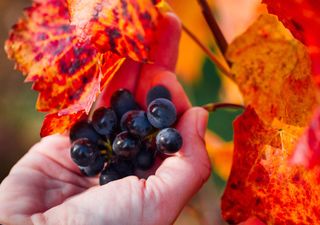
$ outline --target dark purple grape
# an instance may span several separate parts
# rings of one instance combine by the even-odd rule
[[[71,129],[70,130],[70,140],[73,142],[77,140],[82,138],[86,138],[90,140],[92,142],[96,144],[101,138],[101,137],[95,130],[91,124],[87,121],[82,120],[73,125]]]
[[[117,160],[116,160],[111,163],[111,166],[115,167],[116,170],[124,177],[129,176],[134,174],[134,167],[133,163],[129,160],[121,159],[121,158]]]
[[[113,109],[109,108],[101,107],[95,111],[92,117],[92,125],[97,132],[101,135],[102,135],[111,140],[112,140],[116,133],[118,126],[118,119],[116,114]]]
[[[104,169],[100,175],[99,179],[99,183],[100,185],[104,185],[112,181],[113,181],[123,178],[119,173],[119,172],[112,168],[108,168],[108,167]]]
[[[124,114],[121,120],[121,128],[128,131],[132,134],[142,137],[146,136],[152,132],[153,128],[153,127],[150,123],[145,112],[140,110],[134,110],[128,112]]]
[[[146,146],[138,152],[135,158],[134,163],[137,169],[146,170],[151,169],[154,164],[156,156],[156,154],[155,150],[149,147],[149,148]]]
[[[171,95],[169,91],[165,86],[161,85],[156,85],[158,86],[155,86],[148,91],[147,98],[147,105],[148,105],[154,100],[160,98],[164,98],[170,100],[171,100]]]
[[[99,153],[99,152],[96,148],[96,146],[92,144],[89,140],[89,139],[84,138],[76,140],[73,144],[72,144],[70,153],[71,155],[72,160],[79,166],[85,167],[86,166],[90,165],[95,159]]]
[[[79,167],[81,172],[86,176],[94,176],[98,174],[103,170],[105,162],[105,160],[103,156],[100,155],[96,157],[96,158],[89,166],[85,167]]]
[[[164,128],[169,127],[176,121],[177,114],[176,109],[173,103],[169,100],[163,98],[159,98],[151,102],[148,107],[147,116],[150,123],[155,127],[160,129]]]
[[[119,159],[111,162],[110,162],[102,172],[100,176],[100,185],[103,185],[115,180],[117,180],[134,174],[134,167],[131,161]]]
[[[126,158],[132,158],[138,153],[140,146],[140,139],[126,131],[123,131],[117,135],[113,142],[112,148],[115,155]]]
[[[135,101],[134,97],[131,93],[131,92],[125,89],[120,89],[115,92],[112,94],[110,102],[111,102],[111,106],[116,113],[119,119],[121,119],[123,115],[127,112],[131,110],[138,110],[139,108],[138,104]]]
[[[167,154],[172,154],[177,152],[182,147],[183,141],[183,140],[180,134],[176,129],[172,128],[167,128],[162,130],[157,134],[156,138],[156,142],[157,148],[160,152]]]

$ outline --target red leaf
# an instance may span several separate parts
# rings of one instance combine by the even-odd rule
[[[263,0],[268,6],[268,10],[272,13],[278,15],[281,20],[291,31],[295,37],[304,42],[307,47],[312,60],[313,76],[316,82],[320,87],[320,30],[318,29],[320,26],[320,20],[318,15],[320,14],[320,6],[318,1],[314,0],[304,0],[300,1],[296,0],[288,2],[283,0]],[[308,128],[299,142],[293,157],[293,162],[301,164],[307,167],[311,168],[320,163],[320,124],[319,126],[320,115],[319,108],[313,118]]]
[[[88,41],[81,41],[77,36],[75,27],[70,24],[70,19],[67,4],[64,0],[48,0],[46,1],[37,1],[30,7],[25,10],[25,16],[14,26],[6,43],[6,49],[8,56],[16,61],[16,67],[26,75],[26,81],[30,81],[34,82],[33,89],[39,92],[37,104],[37,109],[44,112],[57,113],[67,116],[83,110],[88,113],[96,97],[109,79],[118,70],[124,59],[116,54],[109,52],[104,54],[98,53],[94,46]],[[49,125],[50,120],[46,119],[43,130],[47,130],[46,126],[53,130],[53,124]],[[51,133],[62,131],[61,127],[57,127]]]
[[[320,165],[320,108],[318,108],[315,113],[309,126],[304,133],[300,139],[297,145],[294,153],[292,157],[292,162],[299,165],[303,165],[308,168],[312,168],[318,165]]]
[[[234,123],[234,144],[235,144],[232,169],[225,192],[222,199],[222,209],[224,218],[230,223],[235,224],[244,221],[248,218],[254,216],[269,224],[317,224],[320,220],[320,209],[319,211],[320,191],[319,179],[320,171],[320,165],[311,170],[306,169],[305,167],[289,164],[288,159],[292,153],[295,144],[300,135],[302,129],[298,127],[279,124],[283,129],[277,129],[275,125],[265,124],[257,115],[253,108],[249,107]]]
[[[57,113],[49,114],[45,117],[42,128],[40,133],[41,137],[47,136],[56,133],[63,133],[71,128],[73,124],[80,120],[88,118],[85,112],[83,111],[79,111],[78,113],[61,116]]]
[[[320,38],[319,40],[320,32],[319,28],[320,26],[320,21],[319,17],[320,11],[320,3],[316,0],[294,0],[289,2],[285,0],[262,0],[267,3],[269,12],[278,15],[280,19],[288,29],[292,32],[295,37],[301,41],[308,47],[309,53],[312,59],[313,63],[313,70],[315,79],[318,85],[320,85]]]
[[[83,0],[69,0],[69,7],[72,18],[72,24],[76,25],[81,36],[85,39],[89,38],[95,45],[100,52],[105,52],[110,50],[122,56],[128,56],[137,61],[149,61],[149,54],[150,48],[154,40],[154,36],[156,27],[156,23],[160,15],[151,0],[128,0],[124,1],[118,0],[113,1],[107,0],[95,0],[91,1]]]

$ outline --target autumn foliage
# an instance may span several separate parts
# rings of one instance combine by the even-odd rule
[[[270,14],[263,14],[242,34],[231,43],[225,56],[231,66],[230,78],[239,86],[247,110],[234,121],[234,148],[232,168],[222,200],[222,215],[229,224],[237,224],[254,216],[267,224],[318,224],[320,220],[320,184],[320,113],[318,95],[320,80],[320,22],[319,18],[320,6],[315,0],[289,1],[265,0]],[[47,113],[41,132],[42,136],[57,133],[64,133],[77,121],[86,117],[97,97],[127,58],[143,63],[153,63],[149,54],[155,42],[154,36],[161,15],[155,4],[160,1],[142,0],[113,1],[105,0],[86,1],[82,0],[35,0],[32,6],[25,10],[25,14],[13,28],[6,44],[6,50],[9,57],[16,61],[16,67],[25,74],[27,82],[33,82],[33,89],[39,92],[37,109]],[[226,178],[229,171],[220,173]],[[214,147],[209,149],[209,153],[215,152]],[[208,147],[216,145],[209,143]]]
[[[97,96],[117,70],[126,57],[142,61],[148,61],[150,48],[159,15],[157,10],[149,0],[132,1],[128,4],[124,1],[112,1],[112,6],[110,1],[90,1],[90,7],[82,7],[89,1],[79,1],[49,0],[47,1],[35,1],[31,7],[25,10],[25,15],[13,28],[6,44],[6,49],[8,56],[16,61],[16,67],[25,74],[27,82],[33,82],[33,89],[39,92],[37,107],[39,111],[50,113],[45,120],[41,133],[44,136],[66,130],[78,119],[89,111]],[[101,31],[107,29],[107,33]],[[103,17],[110,14],[110,17]],[[70,23],[71,18],[73,23]]]

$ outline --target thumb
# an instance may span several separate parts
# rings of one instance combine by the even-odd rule
[[[201,108],[191,108],[183,114],[178,124],[177,128],[180,132],[184,142],[181,150],[175,156],[166,158],[156,172],[154,176],[149,177],[146,181],[146,196],[152,201],[157,200],[156,204],[160,210],[164,210],[159,215],[167,215],[168,220],[168,224],[174,221],[176,217],[185,205],[190,199],[201,187],[208,178],[210,174],[210,165],[207,153],[205,147],[204,138],[208,117],[208,112]]]

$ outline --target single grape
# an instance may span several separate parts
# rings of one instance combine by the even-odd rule
[[[157,134],[156,138],[156,142],[157,148],[160,152],[168,154],[171,154],[177,152],[182,147],[183,141],[183,140],[180,134],[176,129],[172,128],[167,128],[162,130]]]
[[[134,174],[134,167],[131,161],[127,160],[119,159],[116,160],[111,162],[107,164],[106,168],[103,170],[100,176],[100,185],[103,185],[115,180],[117,180]]]
[[[131,110],[138,110],[139,108],[138,104],[135,101],[134,97],[131,93],[131,92],[125,89],[120,89],[115,92],[112,94],[110,102],[111,102],[111,106],[116,113],[119,119],[121,119],[123,115],[127,112]]]
[[[159,98],[151,102],[148,107],[147,116],[150,123],[155,127],[160,129],[164,128],[169,127],[176,121],[177,114],[176,109],[173,103],[169,100],[163,98]]]
[[[169,91],[165,86],[161,85],[156,85],[158,86],[155,86],[148,91],[147,97],[146,102],[147,100],[147,105],[148,105],[154,100],[158,98],[164,98],[170,100],[171,100],[171,95]]]
[[[122,159],[120,158],[111,163],[111,166],[115,167],[115,168],[119,173],[120,175],[124,177],[129,176],[134,174],[134,167],[133,163],[129,160]]]
[[[94,176],[98,174],[102,171],[104,167],[105,161],[104,157],[100,155],[98,155],[95,159],[89,166],[85,167],[79,167],[81,172],[86,176]]]
[[[100,185],[104,185],[112,181],[113,181],[123,178],[119,173],[119,172],[114,169],[115,168],[110,168],[107,166],[102,172],[100,175],[99,179],[99,183]]]
[[[118,120],[117,116],[113,109],[109,108],[101,107],[99,109],[95,110],[95,111],[92,117],[92,125],[97,132],[101,135],[105,136],[108,139],[112,140],[116,133],[118,125],[117,126]]]
[[[151,148],[149,148],[145,146],[145,147],[138,152],[135,158],[134,163],[137,169],[146,170],[151,169],[154,164],[156,156],[155,150]]]
[[[76,140],[73,144],[72,144],[70,153],[71,155],[72,160],[78,165],[83,167],[88,166],[94,161],[97,156],[97,155],[99,152],[93,144],[87,138],[84,138]]]
[[[146,136],[152,132],[153,128],[153,127],[150,123],[145,112],[140,110],[134,110],[128,112],[124,114],[121,120],[121,128],[128,131],[132,134],[142,137]]]
[[[101,137],[95,130],[91,124],[87,121],[82,120],[73,125],[71,129],[70,130],[70,140],[73,142],[77,140],[82,138],[86,138],[90,140],[92,142],[96,144],[101,138]]]
[[[123,131],[117,135],[113,142],[112,149],[113,147],[113,152],[118,156],[126,158],[132,158],[138,153],[140,146],[140,139],[126,131]]]

